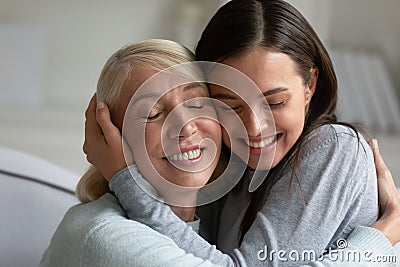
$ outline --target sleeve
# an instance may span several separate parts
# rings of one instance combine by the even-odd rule
[[[397,257],[392,246],[385,236],[379,231],[373,228],[365,227],[360,226],[354,229],[348,238],[342,249],[333,250],[322,257],[319,261],[310,263],[309,265],[304,265],[302,266],[325,267],[332,267],[336,266],[339,267],[365,266],[369,267],[376,266],[397,266]]]
[[[171,237],[179,247],[199,258],[208,260],[213,263],[223,266],[268,266],[269,262],[263,261],[263,255],[257,255],[261,249],[250,251],[236,249],[232,255],[223,254],[213,245],[209,244],[174,214],[168,206],[154,199],[148,195],[136,184],[135,180],[136,179],[143,179],[137,171],[135,166],[131,166],[121,171],[115,176],[110,184],[111,189],[115,191],[120,200],[121,204],[127,212],[129,217],[140,219],[159,232]],[[359,262],[346,258],[341,258],[340,261],[335,256],[325,255],[321,261],[311,262],[304,266],[313,266],[317,267],[324,266],[350,266],[355,267],[360,266],[396,266],[394,250],[390,243],[382,233],[372,228],[366,227],[357,227],[348,238],[347,242],[348,246],[342,250],[343,255],[354,253],[358,254],[371,253],[377,257],[385,257],[392,260],[382,265],[382,261],[360,258]],[[131,176],[136,176],[134,180]],[[246,252],[248,254],[245,259]]]
[[[376,179],[375,172],[371,172],[373,164],[368,158],[363,146],[352,132],[346,128],[334,128],[330,126],[326,126],[307,141],[302,148],[302,152],[295,169],[292,186],[290,188],[291,171],[284,175],[272,188],[263,207],[258,213],[254,222],[246,234],[239,250],[245,258],[249,257],[244,253],[256,250],[266,246],[269,251],[282,251],[282,254],[286,254],[287,261],[283,261],[276,256],[272,258],[273,266],[289,266],[297,262],[297,256],[292,260],[288,253],[299,254],[310,250],[318,257],[330,249],[334,249],[338,243],[345,239],[356,226],[368,226],[375,222],[378,214]],[[305,257],[304,262],[309,260]]]

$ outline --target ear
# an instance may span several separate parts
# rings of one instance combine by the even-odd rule
[[[316,68],[312,68],[310,71],[310,78],[306,88],[305,95],[305,100],[307,105],[309,104],[316,89],[318,78],[318,69]]]

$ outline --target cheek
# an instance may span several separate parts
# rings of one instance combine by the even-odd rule
[[[222,136],[220,124],[217,122],[213,120],[207,119],[206,119],[199,120],[198,125],[199,130],[206,136],[202,137],[207,137],[212,139],[219,148],[221,145],[221,140]]]
[[[273,112],[277,132],[281,132],[286,134],[286,138],[291,140],[285,140],[291,144],[295,143],[303,130],[304,126],[305,118],[305,112],[304,105],[299,102],[296,103],[291,103],[291,105],[281,110],[282,111]]]
[[[230,137],[228,133],[224,128],[222,131],[222,137],[223,141],[229,148],[231,147],[230,142]]]
[[[146,149],[144,139],[145,141],[144,131],[144,127],[142,127],[138,125],[131,125],[129,126],[124,126],[123,135],[123,137],[126,142],[133,153],[134,156],[139,155]]]
[[[140,151],[140,153],[145,153],[149,154],[150,157],[156,153],[160,153],[158,151],[162,149],[161,140],[161,129],[155,125],[148,124],[145,129],[145,141],[146,151]]]
[[[227,147],[231,149],[231,142],[235,139],[239,138],[240,137],[244,138],[248,135],[243,121],[247,120],[246,119],[239,116],[241,115],[233,114],[233,110],[232,113],[224,113],[219,115],[220,123],[221,121],[222,134],[222,138],[223,142]]]

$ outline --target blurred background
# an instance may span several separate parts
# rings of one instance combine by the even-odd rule
[[[55,229],[67,209],[78,201],[73,195],[76,183],[88,166],[82,150],[83,139],[84,113],[89,100],[95,90],[98,77],[105,62],[112,53],[124,45],[150,38],[166,38],[181,42],[193,50],[203,28],[219,6],[227,2],[219,0],[19,0],[0,0],[0,176],[2,183],[0,187],[0,208],[6,216],[1,217],[0,238],[0,266],[37,266],[44,251]],[[311,23],[329,50],[335,65],[339,81],[339,115],[342,120],[361,123],[368,128],[370,137],[377,136],[385,160],[392,172],[398,186],[400,186],[400,113],[399,109],[400,83],[400,29],[400,0],[290,0],[292,4],[300,10]],[[396,250],[400,256],[400,244]]]
[[[123,45],[149,38],[167,38],[180,42],[193,49],[205,25],[217,8],[227,1],[215,0],[117,0],[113,1],[103,0],[0,0],[0,145],[18,150],[40,157],[80,176],[88,166],[82,152],[84,112],[88,102],[95,89],[100,70],[109,56]],[[400,0],[375,1],[371,0],[291,0],[292,4],[298,8],[312,24],[323,41],[329,48],[339,76],[340,94],[339,115],[346,120],[362,123],[368,127],[370,135],[378,138],[386,161],[400,186],[400,166],[397,154],[400,149],[400,117],[399,106],[400,84],[400,28],[400,18],[397,13],[400,8]]]

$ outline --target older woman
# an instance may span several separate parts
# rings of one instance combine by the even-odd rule
[[[122,122],[126,113],[130,113],[126,142],[128,147],[132,147],[132,156],[137,159],[138,168],[145,171],[148,167],[141,157],[145,149],[149,155],[149,163],[155,167],[148,175],[154,178],[156,173],[169,182],[183,187],[194,188],[185,194],[183,201],[190,203],[196,203],[196,188],[203,186],[210,178],[218,163],[221,146],[221,128],[215,117],[215,110],[209,101],[203,101],[209,96],[205,84],[190,81],[195,79],[196,73],[182,73],[187,76],[185,83],[168,90],[161,90],[161,88],[182,74],[167,72],[166,80],[162,81],[163,85],[152,83],[142,86],[152,76],[175,65],[192,61],[195,57],[190,51],[175,42],[164,40],[149,40],[124,47],[111,56],[105,65],[99,79],[97,89],[97,98],[108,103],[111,108],[111,116],[116,125],[122,130]],[[41,266],[157,266],[160,261],[169,266],[214,266],[210,262],[199,259],[179,249],[170,239],[139,223],[128,219],[117,199],[110,192],[104,178],[93,166],[82,178],[78,184],[77,195],[83,204],[71,208],[66,214],[55,233],[48,248],[42,258]],[[164,122],[174,109],[175,116],[197,112],[200,106],[203,113],[207,112],[208,116],[194,117],[188,124],[164,126]],[[199,221],[194,221],[195,207],[170,207],[180,219],[186,222],[196,231]],[[164,151],[161,144],[163,126],[167,131],[168,138],[163,139]],[[190,170],[184,169],[185,165],[190,164]],[[212,146],[203,140],[212,140]],[[145,141],[142,148],[139,141]],[[153,180],[153,185],[157,184],[158,180]]]

